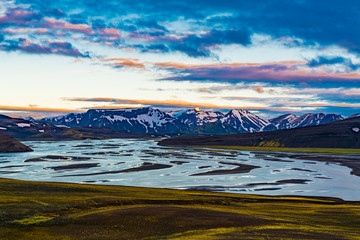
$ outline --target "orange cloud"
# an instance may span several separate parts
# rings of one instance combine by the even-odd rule
[[[140,59],[134,58],[100,58],[96,59],[91,60],[93,61],[110,62],[105,65],[119,67],[130,67],[141,68],[145,68],[145,64],[140,62]]]
[[[114,36],[120,37],[120,31],[118,29],[114,28],[102,28],[104,29],[100,29],[100,31],[103,35]]]
[[[280,61],[276,62],[258,63],[224,63],[204,64],[187,64],[175,62],[153,62],[152,64],[155,66],[162,67],[166,67],[179,69],[192,68],[204,68],[229,67],[250,66],[255,66],[270,65],[275,64],[291,66],[292,65],[301,65],[306,64],[306,61]]]
[[[197,107],[201,108],[222,109],[235,109],[240,108],[252,110],[252,109],[261,110],[280,111],[284,112],[289,111],[293,111],[293,109],[286,107],[277,107],[255,106],[249,106],[219,105],[208,103],[196,103],[180,100],[144,100],[128,99],[106,98],[68,98],[64,100],[73,101],[98,102],[108,102],[120,104],[135,104],[148,105],[168,107],[184,107],[193,108]],[[114,108],[116,109],[118,107],[108,106],[96,106],[91,108],[93,109],[100,108],[104,107],[109,109]],[[119,107],[122,108],[130,108],[128,107]]]
[[[107,64],[110,66],[123,67],[130,67],[141,68],[145,68],[145,65],[141,63],[138,63],[130,61],[125,61],[121,62],[111,63]]]
[[[325,81],[356,80],[360,79],[360,72],[354,72],[349,73],[339,72],[329,72],[319,69],[307,68],[307,61],[284,61],[260,63],[221,63],[199,64],[190,63],[168,62],[158,62],[144,61],[142,62],[138,59],[136,59],[137,64],[128,63],[128,61],[133,62],[134,60],[130,58],[126,61],[120,58],[119,59],[113,58],[106,59],[102,58],[93,60],[98,61],[109,62],[113,61],[116,62],[108,65],[112,66],[119,66],[124,65],[131,67],[144,68],[146,64],[148,68],[155,67],[167,69],[171,71],[179,70],[184,72],[184,75],[175,76],[164,79],[167,80],[178,80],[201,81],[210,81],[223,82],[228,80],[235,81],[260,81],[291,82],[308,81],[312,82]],[[125,61],[125,64],[124,64],[120,61]]]
[[[360,89],[347,89],[349,90],[345,90],[341,92],[344,93],[346,95],[353,95],[360,96]]]
[[[11,34],[19,34],[32,33],[43,34],[48,33],[48,29],[44,28],[5,28],[4,27],[3,32]]]
[[[51,28],[58,28],[67,30],[80,32],[87,33],[92,33],[93,31],[92,29],[89,25],[85,24],[73,24],[62,20],[58,20],[54,18],[44,17],[44,19],[47,23],[47,25]]]
[[[18,106],[8,106],[0,105],[0,111],[4,114],[13,117],[32,117],[36,119],[40,119],[40,118],[57,116],[75,112],[83,112],[83,110],[73,109],[51,108],[44,108],[33,106],[26,107]]]
[[[360,96],[360,89],[356,88],[347,89],[341,88],[306,88],[302,89],[291,89],[287,91],[286,92],[286,93],[291,94],[334,94],[339,95],[356,96]]]
[[[264,92],[264,89],[261,87],[257,87],[255,90],[257,91],[255,92],[262,93]]]
[[[12,106],[8,106],[0,105],[0,110],[13,111],[26,111],[43,112],[62,112],[66,113],[71,112],[79,112],[79,110],[71,109],[53,108],[44,108],[36,107],[28,106],[30,107]]]

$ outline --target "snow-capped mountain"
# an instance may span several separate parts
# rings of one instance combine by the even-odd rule
[[[177,119],[157,109],[149,108],[135,108],[133,109],[118,109],[114,110],[104,109],[97,109],[89,110],[85,113],[74,114],[70,114],[63,116],[51,118],[46,118],[45,120],[55,123],[62,124],[72,127],[106,127],[121,130],[126,132],[154,134],[172,134],[180,132],[180,125],[177,120]]]
[[[36,124],[36,120],[34,118],[30,117],[22,117],[22,119],[32,122],[35,122]]]
[[[274,125],[276,129],[286,129],[291,128],[292,125],[294,121],[296,121],[297,118],[299,118],[299,116],[292,114],[285,114],[280,116],[269,120],[270,123]]]
[[[177,118],[180,122],[191,128],[191,127],[200,126],[209,123],[217,122],[218,121],[224,117],[224,114],[220,112],[206,111],[203,110],[199,108],[194,108],[196,109],[191,109],[183,113],[179,116]]]
[[[256,115],[249,112],[249,111],[242,109],[234,109],[225,114],[221,121],[224,125],[225,124],[231,125],[233,127],[238,131],[242,133],[245,132],[251,132],[249,133],[262,131],[264,128],[270,124],[270,122],[266,120],[262,119]]]
[[[56,124],[63,124],[67,126],[73,127],[77,127],[80,126],[80,122],[82,119],[83,118],[83,114],[81,113],[72,113],[62,116],[52,117],[48,118],[44,118],[44,120],[49,121]]]
[[[269,122],[273,124],[276,128],[277,129],[286,129],[310,126],[323,124],[336,121],[342,120],[345,118],[340,115],[336,114],[328,114],[320,113],[314,114],[312,113],[308,113],[301,116],[297,116],[293,114],[286,114],[269,120]]]
[[[254,114],[244,109],[234,109],[225,114],[217,111],[206,111],[199,108],[166,112],[148,107],[146,108],[116,109],[93,109],[83,113],[73,113],[63,116],[43,119],[57,126],[110,128],[130,133],[137,133],[161,135],[167,134],[172,135],[184,134],[195,135],[205,134],[206,135],[239,133],[249,133],[302,127],[327,123],[345,119],[341,115],[320,113],[314,114],[310,113],[299,116],[292,114],[286,114],[269,120],[265,120]]]
[[[348,117],[349,118],[359,117],[360,115],[360,113],[356,114],[354,114]]]

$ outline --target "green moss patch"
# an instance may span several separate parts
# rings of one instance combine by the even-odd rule
[[[330,198],[291,197],[279,196],[280,197],[175,190],[117,186],[108,186],[21,181],[6,179],[0,179],[0,239],[272,239],[276,238],[287,239],[357,239],[360,234],[360,202],[347,202],[340,199]]]

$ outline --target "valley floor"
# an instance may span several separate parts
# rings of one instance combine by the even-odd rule
[[[282,196],[277,197],[192,191],[116,186],[106,186],[62,183],[34,182],[5,179],[0,179],[0,239],[183,239],[359,239],[360,233],[360,202],[347,202],[340,199],[331,198]]]

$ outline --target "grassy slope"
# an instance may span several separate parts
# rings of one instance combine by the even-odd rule
[[[218,193],[112,186],[104,186],[56,183],[33,182],[4,179],[0,179],[0,239],[155,239],[273,239],[274,237],[284,239],[359,239],[360,233],[360,203],[351,203],[329,198],[275,197]]]
[[[289,129],[285,129],[266,132],[247,133],[239,134],[204,136],[198,136],[188,137],[184,136],[161,140],[158,145],[171,146],[241,146],[265,148],[277,148],[281,151],[280,149],[293,148],[297,148],[298,150],[312,148],[354,149],[360,150],[360,134],[352,129],[360,128],[360,117],[358,117],[320,125]]]

